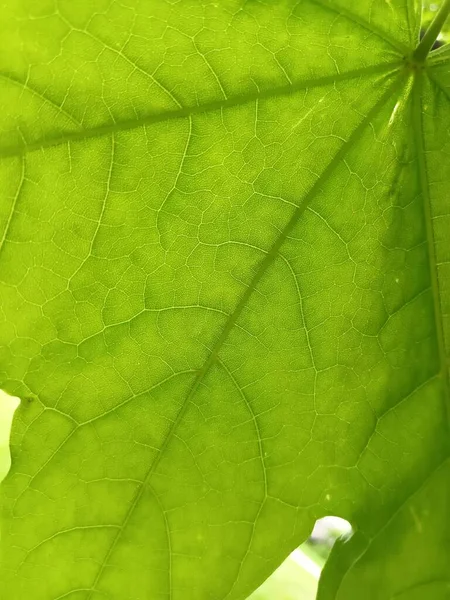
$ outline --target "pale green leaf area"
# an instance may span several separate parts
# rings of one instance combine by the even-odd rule
[[[15,410],[19,404],[19,398],[12,398],[0,390],[0,481],[7,475],[11,465],[10,462],[9,439],[13,416]]]
[[[450,320],[450,53],[448,47],[429,53],[450,8],[447,0],[419,46],[420,6],[417,0],[42,0],[5,0],[0,9],[0,388],[23,399],[13,422],[11,444],[12,467],[1,487],[1,599],[12,600],[245,600],[308,535],[316,519],[331,514],[347,519],[356,531],[350,540],[336,544],[319,582],[319,600],[442,600],[450,598],[450,474],[448,433]]]
[[[315,600],[317,591],[317,579],[298,565],[291,559],[291,558],[287,558],[282,564],[264,583],[264,584],[249,597],[249,600]]]

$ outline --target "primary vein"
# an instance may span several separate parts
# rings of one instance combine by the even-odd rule
[[[301,81],[271,89],[241,95],[185,108],[171,110],[161,113],[149,115],[140,119],[131,119],[102,125],[86,130],[77,130],[26,143],[9,146],[0,147],[0,158],[10,157],[65,144],[109,135],[116,133],[135,129],[156,123],[164,122],[234,107],[251,103],[259,99],[269,99],[289,95],[300,90],[328,85],[336,82],[374,74],[387,74],[403,66],[401,61],[392,62],[374,65],[346,72]]]

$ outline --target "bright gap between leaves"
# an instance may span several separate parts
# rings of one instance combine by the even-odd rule
[[[328,516],[317,520],[310,536],[299,548],[295,549],[273,574],[250,596],[247,600],[315,600],[319,578],[322,569],[335,542],[339,538],[349,538],[353,532],[351,524],[346,520],[336,516]]]
[[[20,403],[20,398],[12,396],[0,389],[0,481],[4,479],[10,469],[11,463],[10,450],[9,446],[11,429],[14,413]]]

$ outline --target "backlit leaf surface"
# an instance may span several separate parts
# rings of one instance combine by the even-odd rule
[[[322,600],[449,598],[448,358],[450,343],[450,109],[449,49],[433,52],[424,64],[409,58],[419,39],[420,6],[413,0],[283,0],[279,1],[43,0],[39,2],[6,0],[0,10],[0,192],[0,385],[23,399],[13,427],[11,472],[2,485],[1,594],[7,600],[234,600],[246,598],[308,534],[315,519],[330,513],[348,519],[357,531],[351,540],[336,546],[318,589]]]

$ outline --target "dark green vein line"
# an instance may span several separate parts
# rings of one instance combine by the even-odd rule
[[[86,600],[90,600],[95,589],[101,578],[108,561],[129,521],[144,491],[145,487],[158,465],[166,449],[175,435],[176,431],[182,420],[193,397],[197,392],[206,376],[214,364],[218,363],[219,353],[257,286],[277,257],[280,249],[298,222],[312,200],[343,158],[355,144],[375,116],[404,84],[406,80],[406,71],[390,85],[373,107],[361,121],[324,170],[306,195],[293,212],[288,222],[273,243],[266,255],[257,266],[253,277],[241,297],[232,313],[228,318],[222,331],[211,348],[209,355],[204,364],[198,371],[193,383],[168,431],[157,456],[149,468],[142,484],[128,510],[122,525],[115,536],[93,582],[91,591]]]
[[[389,36],[389,34],[383,30],[366,21],[365,20],[349,10],[341,6],[336,6],[331,4],[325,0],[308,0],[313,4],[319,6],[324,9],[339,15],[351,22],[361,27],[370,33],[392,46],[394,49],[402,54],[405,54],[410,50],[394,38]]]
[[[159,114],[151,114],[141,119],[132,119],[114,123],[110,123],[86,130],[73,131],[51,137],[17,145],[0,147],[0,158],[16,156],[60,145],[109,135],[118,132],[131,130],[157,123],[188,117],[214,111],[240,106],[260,100],[286,96],[301,90],[328,85],[337,82],[375,74],[388,74],[403,66],[402,60],[388,63],[374,65],[342,73],[306,80],[267,90],[260,91],[200,105],[186,108],[170,110]]]
[[[433,228],[431,201],[425,151],[424,138],[422,97],[423,87],[423,73],[418,73],[413,86],[412,111],[412,132],[417,155],[419,181],[422,194],[424,216],[428,249],[428,258],[434,309],[435,326],[440,364],[439,373],[442,379],[446,398],[445,406],[449,417],[448,422],[450,426],[450,410],[448,405],[450,401],[450,386],[447,365],[440,289],[437,268],[437,261]]]

